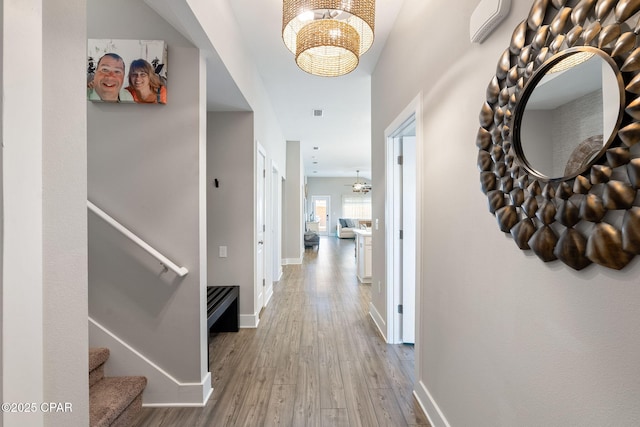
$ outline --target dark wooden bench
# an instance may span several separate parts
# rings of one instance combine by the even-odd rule
[[[239,329],[239,286],[207,286],[207,327],[210,332],[237,332]]]

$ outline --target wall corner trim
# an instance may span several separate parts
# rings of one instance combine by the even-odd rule
[[[239,327],[242,328],[257,328],[259,324],[259,314],[255,313],[253,314],[240,314],[240,323]]]
[[[143,395],[143,407],[204,407],[213,391],[211,383],[211,373],[207,372],[199,383],[184,383],[179,381],[111,332],[95,320],[89,317],[89,346],[94,347],[107,347],[110,351],[110,357],[105,366],[105,375],[111,376],[122,375],[141,375],[147,377],[148,382]]]
[[[425,384],[420,380],[416,385],[413,394],[428,418],[430,424],[434,427],[451,427],[448,421],[429,392]]]
[[[379,332],[386,342],[388,342],[385,332],[387,328],[384,318],[378,311],[374,304],[370,301],[369,308],[369,314],[379,331]]]

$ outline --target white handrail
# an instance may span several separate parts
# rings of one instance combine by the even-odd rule
[[[165,267],[170,269],[183,278],[188,272],[187,268],[178,266],[129,230],[87,199],[87,205],[89,209],[127,237],[153,256]]]

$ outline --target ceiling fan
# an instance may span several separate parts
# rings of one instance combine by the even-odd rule
[[[359,170],[357,170],[357,176],[356,181],[355,183],[351,185],[352,189],[353,192],[357,193],[361,193],[365,194],[371,191],[371,185],[363,181],[361,182],[359,179]]]
[[[314,10],[310,10],[300,15],[299,16],[302,21],[318,20],[325,19],[332,19],[345,20],[351,16],[351,14],[345,11],[333,9],[316,9]]]

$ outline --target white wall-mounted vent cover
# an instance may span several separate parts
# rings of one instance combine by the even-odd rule
[[[481,0],[470,18],[470,38],[472,42],[480,43],[489,36],[489,35],[507,15],[510,9],[511,4],[511,0]]]

